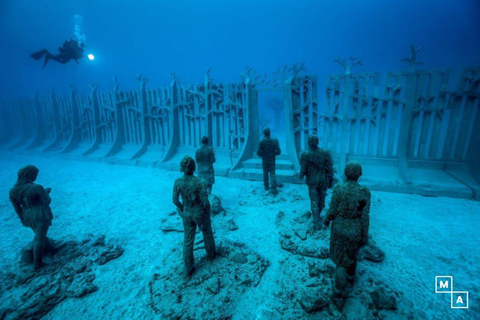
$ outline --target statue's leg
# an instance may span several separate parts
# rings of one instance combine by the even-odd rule
[[[34,231],[35,232],[34,243],[33,251],[34,259],[34,268],[37,269],[41,268],[43,264],[42,260],[45,247],[46,240],[47,238],[47,234],[49,226],[39,226],[41,227],[36,227]]]
[[[335,305],[342,311],[347,295],[345,288],[346,290],[347,277],[347,273],[346,269],[342,267],[337,265],[335,272],[335,282],[333,290],[333,294],[332,298]]]
[[[188,218],[183,218],[184,232],[184,244],[183,253],[186,270],[186,275],[189,276],[193,273],[194,269],[194,259],[193,250],[195,235],[196,228],[196,224],[192,220]]]
[[[355,260],[347,269],[347,280],[349,284],[349,285],[353,286],[355,280],[355,276],[357,267],[357,261]]]
[[[270,169],[271,186],[272,193],[277,194],[276,176],[276,171],[275,164],[271,164],[269,169]]]
[[[309,185],[308,190],[309,188],[309,194],[311,205],[311,210],[313,219],[314,227],[316,230],[320,229],[320,219],[319,214],[320,216],[319,205],[319,195],[316,188],[314,187],[310,187]]]
[[[269,179],[268,175],[269,175],[268,169],[268,165],[262,160],[263,171],[263,175],[264,185],[265,190],[269,190]]]
[[[317,190],[318,198],[318,214],[320,226],[322,226],[325,224],[321,223],[321,213],[325,206],[326,190],[322,187],[324,186],[319,186]]]
[[[208,215],[204,220],[202,234],[203,232],[204,243],[207,254],[207,256],[209,260],[213,260],[215,258],[216,254],[215,243],[211,226],[211,222],[210,215]]]

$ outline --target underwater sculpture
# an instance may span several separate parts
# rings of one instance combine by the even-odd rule
[[[198,168],[198,177],[205,180],[207,185],[207,190],[208,194],[211,194],[213,184],[215,183],[214,169],[213,164],[216,161],[213,148],[208,145],[209,141],[208,137],[204,136],[201,140],[202,146],[196,150],[195,158]]]
[[[330,247],[330,257],[336,266],[333,299],[334,302],[341,310],[348,295],[348,289],[352,287],[354,282],[358,255],[360,248],[368,244],[369,219],[369,215],[371,194],[368,188],[358,184],[358,180],[362,174],[362,167],[357,161],[350,161],[345,167],[344,171],[347,181],[336,186],[333,192],[330,206],[324,223],[328,227],[332,220]]]
[[[276,174],[276,156],[280,155],[281,151],[278,140],[270,137],[271,132],[269,128],[265,128],[263,131],[264,134],[264,138],[260,140],[257,151],[257,155],[262,158],[263,175],[264,183],[265,190],[270,190],[269,181],[269,176],[270,174],[271,186],[271,191],[273,195],[277,195]]]
[[[300,158],[301,170],[299,178],[302,179],[306,176],[306,183],[308,187],[314,226],[315,229],[321,229],[320,215],[325,205],[326,190],[333,186],[334,173],[332,156],[328,151],[318,147],[319,141],[317,135],[310,135],[308,138],[308,142],[309,150],[303,152]]]
[[[47,238],[47,233],[53,218],[52,212],[50,207],[51,199],[49,195],[51,188],[44,189],[43,186],[34,183],[39,173],[39,169],[32,165],[28,165],[18,170],[18,179],[14,186],[9,193],[10,200],[23,226],[31,228],[35,233],[33,249],[34,264],[34,268],[38,269],[42,267],[42,260],[45,250],[55,254],[59,248],[54,246],[49,238]]]
[[[185,175],[175,181],[173,191],[173,202],[178,209],[178,212],[183,221],[184,229],[184,245],[183,252],[186,269],[186,276],[189,277],[194,271],[194,258],[193,251],[196,228],[198,227],[202,231],[208,259],[211,260],[215,258],[216,253],[210,217],[210,205],[205,184],[203,180],[193,175],[196,168],[195,160],[187,155],[181,160],[180,169]],[[181,195],[182,203],[180,200]]]

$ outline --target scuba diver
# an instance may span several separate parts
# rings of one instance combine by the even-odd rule
[[[62,64],[66,64],[68,62],[73,59],[78,65],[78,59],[84,58],[84,43],[78,41],[74,39],[70,39],[65,41],[62,46],[57,50],[61,53],[55,55],[51,54],[47,49],[43,49],[34,53],[30,55],[33,59],[38,60],[45,56],[44,63],[42,69],[46,66],[49,60],[53,60],[58,62]]]

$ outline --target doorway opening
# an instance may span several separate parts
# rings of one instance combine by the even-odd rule
[[[271,136],[277,138],[283,153],[285,152],[286,146],[286,131],[284,107],[284,95],[283,91],[267,92],[259,92],[258,97],[259,123],[260,137],[263,138],[263,129],[268,126],[271,130]]]

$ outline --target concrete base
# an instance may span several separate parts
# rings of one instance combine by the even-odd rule
[[[238,169],[229,172],[228,177],[231,178],[255,181],[263,181],[263,176],[262,161],[260,157],[255,157],[248,160],[244,161]],[[278,183],[300,183],[296,177],[296,173],[294,170],[292,162],[289,160],[288,155],[280,155],[276,161],[276,174]]]
[[[401,178],[398,171],[396,159],[390,159],[350,157],[346,160],[357,160],[362,164],[363,172],[360,182],[372,190],[413,194],[432,197],[449,197],[480,200],[480,185],[474,178],[468,165],[464,163],[449,163],[433,161],[409,161],[409,166],[412,179],[412,184],[407,184]],[[96,152],[89,156],[85,156],[77,154],[60,154],[56,152],[38,152],[38,150],[15,150],[14,152],[26,155],[40,155],[48,157],[60,157],[68,160],[99,161],[115,164],[155,167],[178,172],[181,159],[186,155],[194,157],[195,149],[179,149],[174,157],[167,161],[163,162],[147,157],[132,160],[120,157],[125,154],[132,154],[130,150],[122,150],[116,157],[98,157]],[[237,170],[230,170],[233,162],[239,154],[217,152],[216,157],[218,161],[214,164],[216,175],[237,179],[256,181],[263,181],[263,175],[261,159],[256,157],[243,162]],[[304,180],[299,180],[287,155],[281,155],[277,161],[277,182],[286,183],[305,184]],[[338,180],[343,181],[343,171],[336,167]],[[1,152],[13,152],[4,147]],[[339,163],[338,159],[334,159],[335,163]]]
[[[472,186],[476,188],[480,187],[472,181],[470,186],[455,177],[457,175],[462,175],[466,181],[468,176],[468,166],[464,164],[420,161],[409,161],[409,165],[412,182],[411,184],[405,183],[401,178],[396,163],[396,159],[356,159],[362,164],[363,172],[360,182],[372,190],[403,193],[415,194],[432,197],[448,197],[457,198],[474,199],[475,195]],[[451,170],[445,170],[450,166]]]

